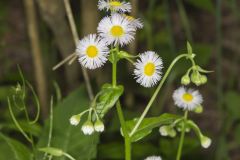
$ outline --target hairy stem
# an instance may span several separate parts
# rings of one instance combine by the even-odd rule
[[[185,124],[187,120],[188,113],[187,109],[184,114],[184,119],[183,119],[181,135],[179,144],[178,149],[176,160],[180,160],[182,152],[183,145],[185,136]]]
[[[173,67],[176,63],[177,62],[182,58],[187,57],[189,57],[189,54],[182,54],[180,55],[173,60],[173,61],[170,65],[168,69],[162,79],[160,83],[154,93],[150,100],[141,116],[134,127],[130,134],[130,137],[136,132],[141,123],[151,107],[159,92],[167,78]]]
[[[122,130],[124,136],[125,146],[125,160],[131,160],[131,143],[129,135],[127,132],[126,127],[125,120],[122,109],[120,102],[119,100],[116,105],[117,109],[118,116]],[[112,55],[114,56],[112,64],[112,83],[113,87],[117,85],[117,64],[116,55]],[[119,52],[118,46],[117,48],[116,46],[117,52]],[[115,54],[117,53],[112,53]]]

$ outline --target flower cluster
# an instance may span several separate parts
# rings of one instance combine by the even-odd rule
[[[113,48],[113,47],[117,48],[120,46],[124,46],[128,44],[133,41],[137,29],[143,28],[143,24],[140,19],[127,15],[131,10],[131,4],[128,2],[121,2],[117,0],[100,0],[98,3],[99,10],[104,10],[112,12],[110,15],[103,18],[99,23],[97,29],[97,34],[91,34],[87,36],[80,40],[77,46],[76,52],[79,58],[79,62],[85,67],[89,69],[95,69],[101,67],[106,63],[109,58],[109,55],[113,54]],[[145,87],[151,87],[155,85],[161,78],[161,71],[163,67],[163,63],[161,58],[153,51],[147,51],[139,55],[139,59],[134,63],[135,69],[133,74],[137,82],[141,85]],[[119,54],[122,52],[120,51],[114,54]],[[126,52],[128,56],[128,60],[130,55]],[[118,55],[119,57],[122,55]]]
[[[103,132],[105,128],[104,124],[103,123],[100,119],[97,113],[94,109],[95,108],[91,108],[89,109],[84,111],[79,114],[75,115],[72,116],[69,120],[71,125],[76,126],[79,124],[81,119],[84,114],[88,112],[88,120],[83,124],[81,130],[82,128],[83,133],[86,135],[90,135],[94,133],[94,131],[99,132]],[[92,111],[94,111],[93,114],[92,116]],[[92,119],[97,119],[95,120]]]
[[[188,111],[193,111],[196,113],[201,113],[203,110],[202,104],[203,100],[203,96],[198,92],[200,91],[189,88],[184,87],[190,84],[191,82],[197,86],[204,84],[208,81],[206,76],[201,74],[202,73],[209,73],[210,71],[205,70],[200,67],[201,66],[196,65],[194,59],[193,59],[195,55],[192,53],[192,49],[189,43],[187,44],[188,52],[188,57],[192,62],[192,67],[189,68],[187,72],[181,79],[181,81],[182,85],[186,85],[180,87],[174,91],[172,96],[174,101],[175,105],[185,111],[184,117],[177,118],[175,121],[170,124],[161,126],[159,129],[160,134],[163,136],[175,137],[177,134],[176,130],[177,131],[182,132],[188,132],[192,129],[196,132],[200,140],[200,142],[203,148],[208,148],[211,144],[211,139],[203,135],[202,133],[196,124],[192,121],[187,119],[188,113]],[[191,76],[189,76],[190,74],[191,72]]]

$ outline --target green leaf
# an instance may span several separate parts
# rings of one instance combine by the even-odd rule
[[[152,132],[153,129],[162,125],[165,125],[170,124],[175,121],[175,120],[179,118],[179,116],[171,114],[162,114],[162,115],[158,117],[144,118],[141,124],[135,133],[131,136],[131,140],[132,142],[136,142],[136,141],[140,140]],[[135,120],[128,121],[127,120],[126,125],[128,133],[132,132],[131,131],[134,127],[138,120],[139,119],[133,119]]]
[[[96,108],[97,112],[100,114],[100,117],[104,117],[105,114],[115,105],[119,98],[123,93],[124,88],[121,85],[113,87],[111,84],[104,84],[100,92],[98,93],[100,93],[99,97],[97,101]]]
[[[6,136],[1,133],[0,134],[0,159],[13,160],[31,160],[31,154],[29,150],[26,146],[19,142]]]
[[[87,160],[96,158],[97,146],[99,134],[96,134],[89,136],[84,135],[81,130],[81,123],[77,126],[70,125],[69,120],[71,116],[79,113],[87,109],[89,105],[89,101],[87,95],[84,93],[87,93],[85,89],[82,87],[72,93],[54,108],[53,113],[53,133],[51,141],[50,146],[47,146],[48,139],[49,125],[49,120],[46,121],[44,130],[37,146],[39,148],[52,147],[61,149],[63,152],[68,153],[78,160]],[[39,152],[38,155],[38,159],[41,159],[43,157],[43,153]],[[65,157],[58,157],[57,160],[63,160],[68,159]],[[87,117],[83,117],[83,121],[80,122],[85,122]]]

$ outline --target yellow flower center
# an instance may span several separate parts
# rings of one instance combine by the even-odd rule
[[[98,54],[98,50],[96,46],[91,45],[91,46],[88,47],[86,53],[87,51],[87,55],[91,58],[93,58],[97,56]]]
[[[122,27],[118,25],[114,26],[111,28],[111,34],[115,37],[119,37],[123,35],[124,33],[124,31]]]
[[[155,70],[155,65],[152,63],[150,62],[146,64],[144,68],[144,74],[148,76],[152,76],[154,74]]]
[[[185,101],[190,102],[194,99],[193,98],[192,94],[188,93],[185,93],[185,95],[184,93],[182,97]]]
[[[109,2],[110,6],[114,7],[118,7],[122,5],[121,2],[117,1],[111,1]]]

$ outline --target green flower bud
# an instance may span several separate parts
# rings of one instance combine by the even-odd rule
[[[203,107],[201,105],[197,106],[194,110],[194,112],[199,114],[203,112]]]
[[[161,126],[159,129],[159,131],[162,136],[166,136],[175,137],[176,136],[176,132],[174,128],[170,126]]]
[[[181,79],[181,84],[186,85],[190,84],[190,79],[189,75],[185,74],[187,75],[184,75]]]
[[[75,126],[79,124],[81,117],[81,116],[79,113],[78,115],[74,115],[71,117],[69,121],[70,121],[70,124]]]
[[[207,77],[204,75],[202,75],[200,76],[201,84],[203,84],[207,83]]]
[[[91,135],[94,131],[94,127],[92,122],[91,121],[87,121],[83,124],[82,129],[83,133],[86,135]]]
[[[94,127],[95,131],[99,132],[103,132],[105,127],[104,126],[103,122],[99,120],[97,120],[94,125]]]
[[[191,80],[194,84],[198,86],[202,84],[201,81],[200,76],[201,76],[199,72],[195,71],[191,74]]]
[[[211,144],[212,140],[211,142],[211,139],[205,136],[201,135],[200,139],[201,143],[201,146],[204,148],[208,148]]]

